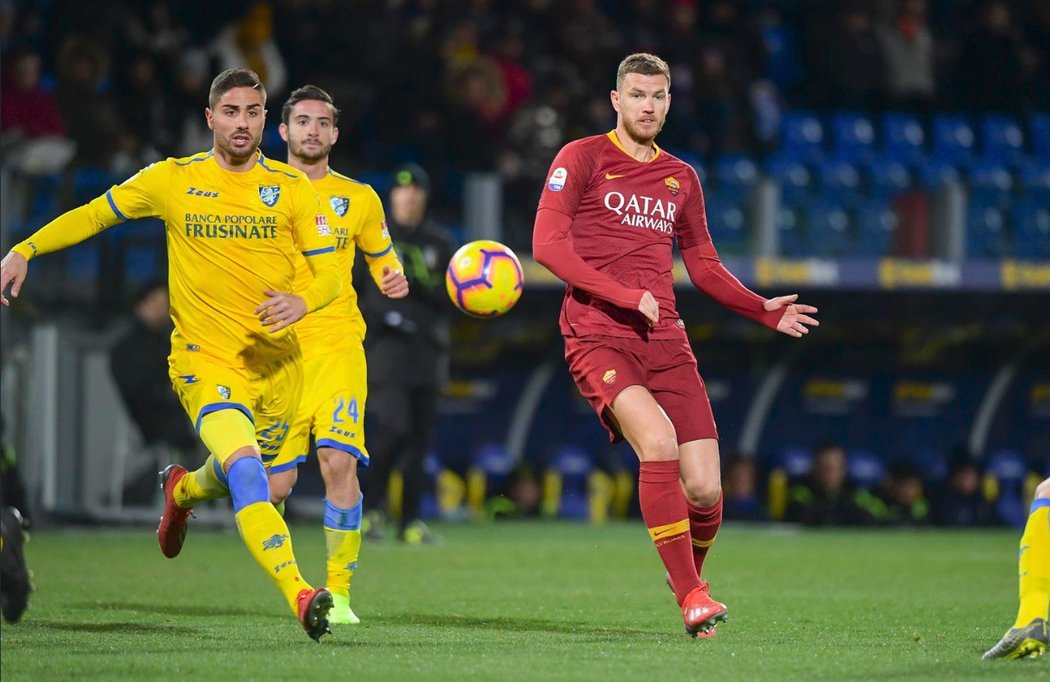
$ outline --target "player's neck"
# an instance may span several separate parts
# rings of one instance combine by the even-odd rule
[[[252,169],[258,161],[259,156],[258,149],[246,157],[242,158],[237,158],[230,155],[216,145],[213,149],[213,157],[218,165],[224,170],[234,172],[246,172]]]
[[[630,136],[624,126],[621,124],[613,131],[622,149],[631,157],[640,162],[648,162],[656,155],[656,147],[653,140],[643,143],[638,142]]]
[[[299,158],[289,153],[288,158],[288,164],[295,168],[304,172],[310,180],[319,180],[326,176],[328,172],[328,156],[324,157],[315,161],[307,161]]]

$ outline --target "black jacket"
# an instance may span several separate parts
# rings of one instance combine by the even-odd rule
[[[449,320],[453,306],[446,292],[445,274],[448,263],[454,251],[454,242],[448,231],[434,221],[427,219],[414,230],[405,228],[388,219],[388,227],[395,250],[404,267],[410,286],[407,298],[396,300],[387,298],[374,286],[362,287],[360,305],[368,326],[365,342],[370,382],[441,388],[447,378],[449,335]]]

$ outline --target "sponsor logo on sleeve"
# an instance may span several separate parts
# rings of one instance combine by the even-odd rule
[[[567,181],[568,173],[564,167],[559,167],[554,169],[548,182],[547,186],[551,191],[556,192],[561,191],[564,187]]]

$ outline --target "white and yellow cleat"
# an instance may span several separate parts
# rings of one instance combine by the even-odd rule
[[[328,615],[328,620],[330,624],[337,625],[355,625],[360,623],[360,620],[353,611],[350,606],[350,600],[348,596],[337,594],[333,594],[334,605]]]
[[[982,658],[986,660],[997,659],[1013,659],[1038,656],[1045,652],[1050,641],[1047,620],[1038,618],[1022,628],[1011,628],[998,643],[984,654]]]

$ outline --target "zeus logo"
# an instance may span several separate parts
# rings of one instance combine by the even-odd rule
[[[620,222],[631,226],[648,228],[655,231],[668,234],[672,233],[675,221],[676,204],[647,196],[640,196],[632,194],[628,197],[621,193],[613,191],[606,194],[604,198],[605,207],[622,218]]]

